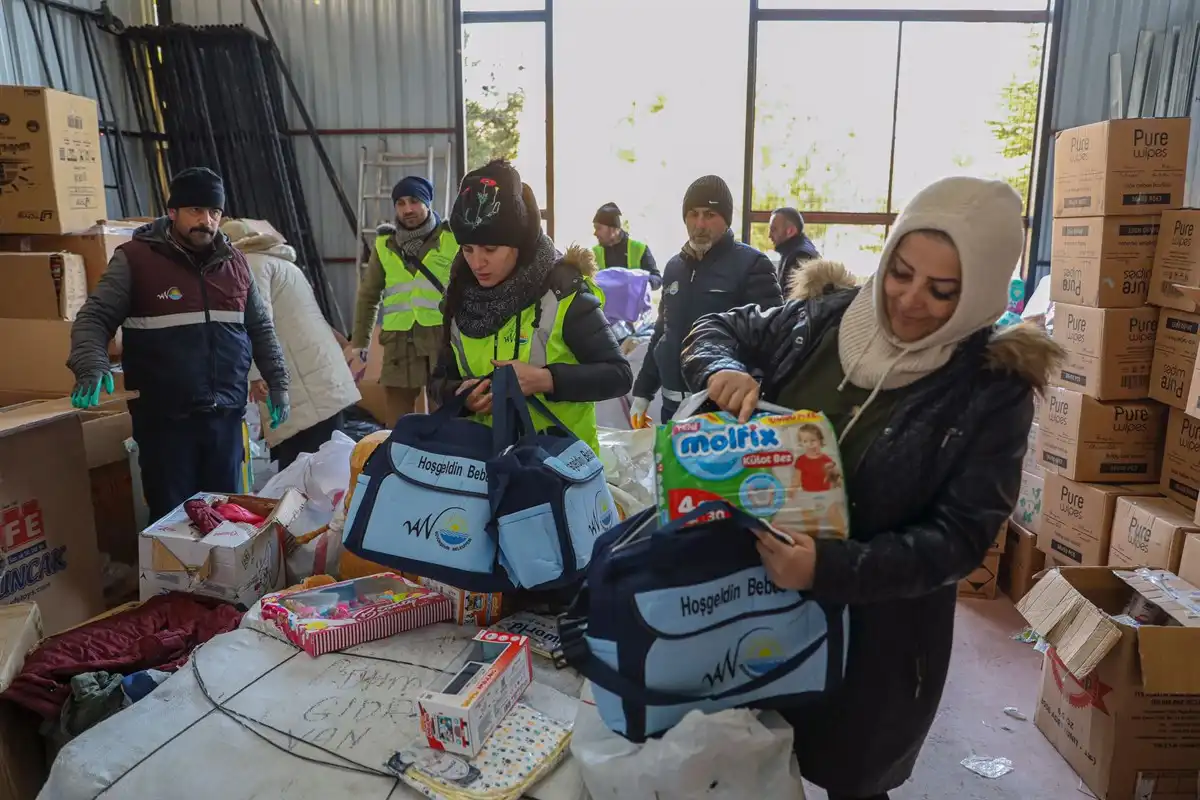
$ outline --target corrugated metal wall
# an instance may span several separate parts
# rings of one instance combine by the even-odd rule
[[[1103,120],[1109,117],[1109,58],[1112,53],[1121,53],[1124,89],[1127,97],[1133,69],[1138,33],[1144,29],[1164,31],[1172,26],[1200,20],[1200,3],[1196,0],[1058,0],[1065,4],[1063,27],[1057,71],[1055,106],[1051,115],[1051,127],[1056,131]],[[1191,165],[1188,195],[1191,204],[1200,203],[1200,184],[1196,168],[1200,154],[1200,126],[1194,123],[1191,134]],[[1040,214],[1043,234],[1039,241],[1038,262],[1048,263],[1051,250],[1051,204],[1046,202]],[[1052,152],[1044,180],[1048,182],[1052,179]]]
[[[318,2],[311,0],[261,0],[264,13],[317,129],[453,129],[455,122],[453,25],[450,0],[346,0]],[[354,257],[355,239],[308,136],[294,138],[318,247],[327,259]],[[424,153],[431,144],[439,153],[447,151],[451,135],[444,133],[397,135],[342,135],[330,133],[321,139],[351,202],[357,203],[359,154],[364,146],[371,153]],[[241,24],[263,33],[252,4],[247,0],[173,0],[174,22],[194,25]],[[346,318],[351,317],[355,280],[352,264],[327,263],[327,271],[335,294]],[[445,201],[445,173],[440,168],[435,176],[435,206],[440,212]],[[289,98],[290,121],[295,130],[304,127]],[[403,173],[393,172],[384,191]]]
[[[49,86],[96,99],[100,90],[93,78],[80,22],[75,16],[56,10],[47,10],[38,3],[19,0],[0,0],[0,84]],[[109,122],[120,126],[123,131],[138,131],[131,105],[128,86],[121,68],[116,36],[92,27],[98,58],[103,64],[114,106]],[[133,196],[127,191],[129,204],[123,214],[116,190],[107,191],[108,217],[139,216],[147,213],[149,175],[137,138],[123,137],[121,142],[132,173],[132,181],[125,180],[134,187],[143,204],[140,210],[133,204]],[[142,0],[109,0],[113,14],[127,25],[142,24],[144,11]],[[115,185],[115,161],[103,140],[101,148],[106,185]],[[90,9],[98,5],[92,0],[65,0],[70,5]],[[57,36],[61,67],[53,45]],[[39,36],[44,44],[41,53],[37,45]]]

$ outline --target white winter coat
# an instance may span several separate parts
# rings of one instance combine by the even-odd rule
[[[228,220],[221,228],[244,254],[272,318],[291,378],[289,391],[291,407],[289,420],[275,430],[264,424],[264,436],[271,447],[355,404],[361,397],[340,346],[319,308],[311,287],[302,271],[295,264],[295,252],[276,231],[254,232],[254,221]],[[270,419],[265,404],[259,404],[264,420]],[[250,380],[259,379],[257,367],[251,367]]]

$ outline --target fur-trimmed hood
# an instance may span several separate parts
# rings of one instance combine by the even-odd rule
[[[597,273],[597,264],[593,250],[577,244],[572,244],[567,249],[560,260],[560,264],[572,267],[584,277],[589,279]]]
[[[994,371],[1013,374],[1026,381],[1039,392],[1044,390],[1055,367],[1062,361],[1064,354],[1062,347],[1053,341],[1042,329],[1032,323],[1022,323],[1014,326],[994,331],[987,345],[987,365]],[[840,262],[822,259],[804,263],[793,282],[790,297],[795,300],[807,300],[840,291],[858,288],[858,279]]]

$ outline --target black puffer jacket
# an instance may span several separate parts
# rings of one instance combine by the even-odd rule
[[[914,384],[899,402],[881,436],[869,447],[855,474],[850,505],[852,540],[818,540],[813,594],[824,603],[849,606],[852,620],[845,686],[813,708],[786,714],[795,728],[795,747],[803,776],[834,793],[857,797],[892,791],[908,778],[936,713],[950,662],[957,581],[978,566],[1015,503],[1033,409],[1032,394],[1043,387],[1060,350],[1042,332],[1022,326],[1001,332],[982,331],[963,343],[947,365]],[[692,390],[704,388],[710,375],[722,369],[738,369],[762,378],[762,398],[773,401],[830,326],[838,325],[855,291],[839,288],[848,276],[822,261],[805,267],[791,302],[766,312],[747,307],[700,320],[686,342],[683,372]]]
[[[782,290],[786,293],[790,292],[797,273],[806,263],[820,258],[820,254],[815,245],[806,235],[800,233],[795,236],[781,243],[776,249],[780,256],[779,273],[779,280]]]
[[[652,398],[661,387],[678,393],[686,390],[680,369],[680,355],[684,339],[697,319],[707,314],[718,313],[749,304],[767,308],[781,305],[782,296],[775,268],[764,254],[749,245],[736,241],[730,229],[699,261],[681,252],[670,259],[663,273],[662,296],[654,332],[649,345],[649,351],[634,386],[634,397]]]

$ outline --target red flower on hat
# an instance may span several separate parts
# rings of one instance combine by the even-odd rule
[[[479,180],[484,186],[493,187],[497,186],[497,182],[493,179],[485,177],[481,177]]]

